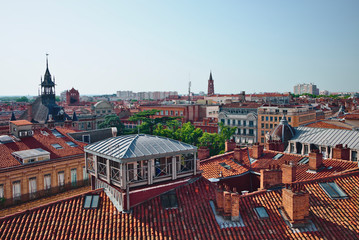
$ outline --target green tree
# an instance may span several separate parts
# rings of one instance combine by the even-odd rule
[[[182,124],[182,127],[177,129],[174,135],[175,139],[179,140],[186,143],[194,145],[198,145],[199,143],[199,139],[203,134],[203,133],[202,129],[198,128],[197,128],[189,122]]]
[[[103,128],[116,127],[117,129],[117,135],[121,135],[124,131],[124,124],[122,123],[117,115],[106,115],[105,118],[104,122],[99,125],[99,128]]]
[[[23,97],[18,98],[17,97],[16,102],[29,102],[29,99],[27,97],[23,96]]]

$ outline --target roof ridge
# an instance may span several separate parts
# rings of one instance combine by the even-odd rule
[[[7,215],[6,216],[0,217],[0,221],[8,218],[12,218],[26,213],[33,212],[40,209],[63,202],[86,195],[86,194],[93,193],[102,192],[103,190],[103,188],[99,189],[98,189],[87,191],[89,192],[82,193],[75,195],[62,199],[55,201],[43,204],[44,205],[35,206],[37,207],[32,208],[17,212],[13,214]]]
[[[359,167],[356,168],[347,170],[346,170],[342,172],[337,172],[339,173],[328,176],[315,178],[308,180],[296,181],[291,184],[306,184],[314,182],[320,182],[322,181],[331,179],[336,178],[349,177],[347,176],[359,175]]]
[[[127,156],[126,155],[132,144],[139,136],[141,134],[135,134],[133,135],[134,137],[131,141],[127,146],[127,148],[123,154],[123,156]]]

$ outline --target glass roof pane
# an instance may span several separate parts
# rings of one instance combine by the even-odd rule
[[[275,160],[277,160],[283,156],[283,154],[279,153],[277,154],[272,158]]]
[[[331,183],[328,183],[338,194],[341,198],[345,198],[349,196],[334,182],[329,182]]]
[[[69,146],[73,147],[77,147],[78,145],[71,141],[67,142],[66,142]]]
[[[91,208],[97,208],[99,204],[99,195],[93,195],[92,198]]]
[[[324,190],[331,198],[335,199],[340,197],[338,193],[327,183],[319,183],[319,184]]]
[[[84,208],[90,208],[92,199],[92,195],[87,195],[89,196],[85,196],[84,204]]]
[[[255,210],[257,214],[260,218],[268,218],[269,216],[267,213],[265,208],[263,207],[256,207]]]
[[[57,144],[50,144],[56,149],[62,149],[63,147],[59,144],[55,143]]]
[[[58,138],[65,137],[55,129],[53,130],[51,130],[54,136]]]

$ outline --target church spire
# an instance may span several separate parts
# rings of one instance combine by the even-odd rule
[[[212,73],[210,70],[210,74],[208,82],[208,93],[207,95],[209,96],[214,95],[214,82],[212,77]]]

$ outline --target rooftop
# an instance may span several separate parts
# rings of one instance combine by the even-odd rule
[[[186,184],[175,188],[173,193],[177,198],[177,208],[166,208],[163,204],[163,197],[166,193],[153,198],[134,207],[130,213],[120,213],[103,190],[90,191],[86,195],[99,195],[100,199],[98,208],[90,209],[84,209],[84,195],[73,197],[0,219],[0,238],[17,239],[37,238],[50,238],[77,239],[81,238],[92,239],[147,239],[151,238],[156,239],[320,239],[324,238],[341,239],[359,239],[359,226],[357,222],[359,198],[357,186],[359,185],[359,171],[333,177],[300,183],[310,194],[309,218],[311,222],[311,228],[293,228],[286,223],[279,210],[282,204],[282,190],[268,191],[261,191],[245,195],[239,196],[239,211],[242,220],[240,226],[230,226],[225,223],[219,224],[211,206],[215,200],[216,187],[202,177],[194,178]],[[320,185],[321,182],[332,182],[338,185],[347,195],[347,199],[335,200],[330,197]],[[259,208],[269,217],[261,218],[255,210]]]
[[[175,140],[167,138],[156,136],[140,134],[135,135],[128,135],[109,138],[89,145],[85,147],[85,151],[90,153],[94,153],[98,155],[102,155],[115,161],[132,160],[143,160],[153,158],[157,158],[176,155],[176,154],[195,153],[197,148],[191,145]]]
[[[11,121],[9,122],[17,126],[32,125],[32,123],[26,120],[17,120],[13,121]]]

